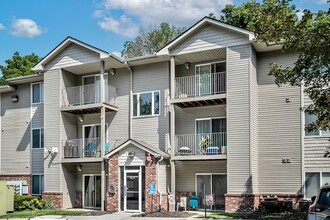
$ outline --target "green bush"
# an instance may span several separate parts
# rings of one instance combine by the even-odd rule
[[[46,204],[41,198],[37,196],[27,195],[15,195],[14,198],[14,209],[15,211],[32,210],[39,210],[44,208]]]
[[[269,213],[277,213],[286,212],[290,211],[288,207],[286,206],[285,206],[284,202],[280,201],[263,201],[259,204],[258,209],[259,211]]]

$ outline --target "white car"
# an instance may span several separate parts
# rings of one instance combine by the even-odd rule
[[[309,207],[308,220],[330,220],[330,185],[326,184],[321,187],[317,196],[312,197],[313,204]]]

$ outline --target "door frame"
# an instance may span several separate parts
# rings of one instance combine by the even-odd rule
[[[82,177],[83,177],[82,180],[82,208],[87,208],[100,209],[101,207],[86,206],[86,207],[84,206],[85,200],[85,176],[92,176],[94,180],[94,189],[95,187],[95,176],[100,176],[102,178],[100,174],[83,174]],[[96,198],[96,194],[94,192],[94,196],[95,198],[94,199],[96,203],[95,197]]]
[[[99,125],[101,128],[101,124],[100,123],[96,123],[94,124],[83,124],[82,127],[82,136],[81,134],[82,140],[82,146],[83,156],[84,158],[84,154],[85,138],[86,140],[85,133],[85,127],[90,127]],[[109,139],[108,138],[108,123],[105,123],[106,128],[105,129],[105,143],[108,143]],[[100,137],[99,137],[100,139],[102,138]],[[101,144],[101,139],[100,142]],[[102,136],[102,133],[101,134]]]
[[[139,167],[141,168],[132,170],[127,169],[126,170],[124,166],[124,181],[123,186],[124,194],[124,211],[127,212],[142,212],[142,176],[142,166]],[[138,180],[139,188],[138,206],[139,207],[138,210],[128,210],[127,207],[127,173],[138,173],[139,181]]]
[[[213,183],[212,179],[212,175],[223,175],[228,177],[227,173],[196,173],[195,176],[195,191],[196,195],[198,195],[197,192],[197,176],[200,175],[206,175],[211,176],[211,182],[210,180],[211,190],[211,195],[213,195],[213,186],[212,181]],[[201,197],[200,204],[204,203],[203,202],[202,199]],[[211,206],[211,209],[206,209],[209,210],[213,210],[213,206],[215,205]]]

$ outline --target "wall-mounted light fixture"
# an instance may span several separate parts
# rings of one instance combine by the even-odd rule
[[[187,70],[190,69],[190,63],[189,62],[185,62],[184,65]]]
[[[82,113],[81,115],[77,115],[78,120],[81,122],[85,121],[84,120],[84,117]]]
[[[12,95],[11,97],[11,101],[15,103],[18,102],[19,98],[18,99],[18,95]]]
[[[128,157],[134,157],[135,156],[135,152],[128,152]]]
[[[111,68],[110,71],[111,75],[115,75],[115,69]]]
[[[80,173],[82,170],[82,165],[81,164],[77,164],[76,168]]]

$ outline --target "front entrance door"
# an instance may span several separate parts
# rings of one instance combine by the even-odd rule
[[[134,211],[141,212],[142,210],[142,192],[141,188],[142,186],[141,181],[142,183],[141,172],[141,167],[140,170],[125,170],[124,173],[124,211]]]
[[[100,208],[101,206],[101,176],[99,175],[84,175],[83,192],[83,207],[86,208]]]

